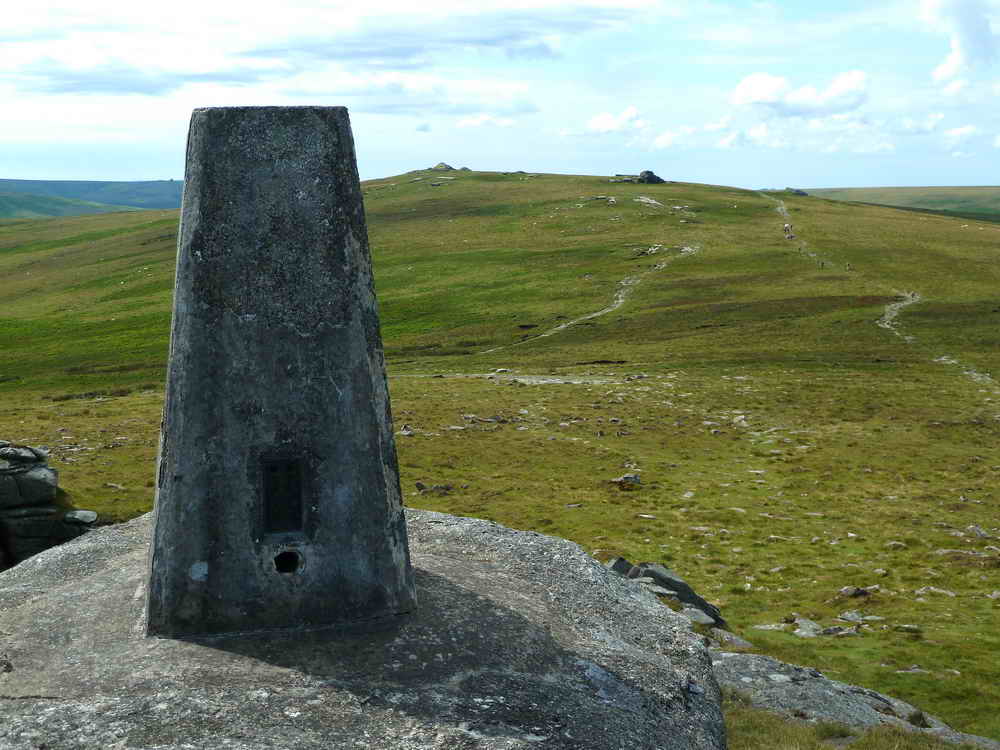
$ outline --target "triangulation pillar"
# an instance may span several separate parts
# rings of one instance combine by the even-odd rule
[[[174,637],[328,625],[386,618],[414,609],[415,597],[401,498],[363,204],[347,110],[342,107],[232,107],[194,110],[189,131],[166,396],[159,458],[147,604],[147,634]]]

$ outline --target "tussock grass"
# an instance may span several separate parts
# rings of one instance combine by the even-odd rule
[[[416,172],[364,185],[395,422],[414,433],[396,438],[406,503],[568,537],[595,555],[664,562],[682,573],[759,651],[906,699],[964,731],[998,737],[998,600],[985,596],[1000,588],[1000,542],[967,531],[972,524],[997,537],[1000,391],[987,373],[1000,371],[997,243],[1000,226],[782,195],[797,237],[786,241],[774,199],[754,192],[691,184],[627,185],[596,177],[455,172],[450,182],[431,172]],[[0,437],[49,447],[71,501],[116,521],[150,509],[162,388],[167,351],[177,212],[140,213],[0,224]],[[753,630],[795,612],[830,626],[848,609],[875,617],[855,636],[800,639],[786,632]],[[886,328],[875,324],[908,291],[921,295]],[[620,307],[547,336],[539,335],[608,306],[626,288]],[[627,472],[641,474],[640,489],[626,492],[610,481]],[[878,584],[868,597],[844,598],[840,588]],[[928,584],[956,595],[914,593]]]

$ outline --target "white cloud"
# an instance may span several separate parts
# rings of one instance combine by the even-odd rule
[[[728,127],[732,120],[732,115],[727,114],[715,122],[706,124],[703,129],[708,132],[713,132],[723,130]]]
[[[990,63],[996,58],[1000,42],[1000,37],[993,33],[990,21],[990,6],[983,0],[921,0],[921,18],[935,30],[943,30],[949,35],[950,51],[946,58],[932,72],[933,79],[939,81],[951,80],[965,70]]]
[[[956,79],[943,88],[943,93],[948,96],[954,96],[960,92],[968,86],[968,81],[965,79]]]
[[[514,119],[496,117],[492,115],[484,113],[462,119],[457,122],[457,126],[461,128],[470,127],[480,127],[486,125],[491,125],[499,127],[512,127],[515,123]]]
[[[757,104],[774,104],[780,102],[782,97],[789,87],[789,83],[785,78],[759,72],[748,75],[740,82],[732,93],[730,99],[733,104],[739,106]]]
[[[899,127],[902,132],[907,134],[922,133],[929,133],[935,130],[945,116],[943,113],[932,113],[921,121],[915,120],[909,117],[903,118]]]
[[[858,154],[888,153],[896,150],[896,145],[891,141],[885,121],[874,121],[857,113],[850,112],[802,119],[777,118],[755,123],[741,129],[732,129],[713,143],[715,147],[721,149],[748,148],[761,148],[787,151],[802,154],[836,152]]]
[[[247,14],[236,0],[176,0],[168,6],[153,8],[111,0],[88,0],[85,8],[74,0],[42,0],[11,15],[0,30],[5,76],[25,92],[117,94],[160,94],[200,82],[244,85],[332,68],[351,72],[426,69],[460,55],[480,55],[496,62],[502,59],[559,57],[561,41],[624,28],[642,11],[656,7],[658,0],[478,0],[472,4],[455,0],[426,0],[417,7],[405,0],[284,0],[279,11]]]
[[[792,90],[789,81],[782,77],[758,72],[745,77],[732,92],[730,99],[734,105],[757,105],[765,107],[782,116],[800,116],[804,115],[843,112],[858,108],[867,98],[867,74],[859,69],[838,74],[823,91],[809,84]]]
[[[716,142],[716,148],[729,149],[745,146],[747,142],[745,135],[740,131],[733,131]]]
[[[994,148],[1000,148],[1000,135],[997,135],[994,139],[993,144]]]
[[[979,128],[973,125],[967,125],[944,131],[944,135],[950,144],[955,144],[967,140],[972,137],[979,134]]]
[[[463,79],[418,71],[367,71],[349,73],[330,67],[322,68],[283,79],[273,84],[284,96],[322,100],[335,96],[338,104],[346,104],[354,111],[384,114],[399,114],[426,117],[428,112],[468,116],[488,112],[498,117],[537,112],[537,107],[528,97],[527,84],[500,79],[482,78]]]
[[[826,89],[821,91],[810,85],[805,86],[788,93],[780,104],[780,109],[786,114],[832,113],[849,111],[855,109],[863,103],[867,97],[867,75],[863,71],[854,70],[837,75]]]
[[[770,134],[770,129],[766,123],[761,123],[745,131],[747,136],[752,141],[759,144],[763,144],[767,139]]]
[[[639,111],[635,106],[629,105],[617,116],[610,113],[601,113],[593,117],[588,121],[586,126],[589,131],[600,133],[616,132],[631,129],[641,129],[647,126],[647,122],[639,118]]]
[[[678,144],[678,142],[683,140],[697,132],[697,129],[689,126],[684,126],[673,130],[664,131],[653,140],[653,147],[657,149],[662,149],[671,147]]]

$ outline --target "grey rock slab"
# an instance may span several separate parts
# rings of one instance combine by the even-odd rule
[[[573,543],[539,534],[514,531],[492,523],[423,511],[406,511],[420,609],[378,628],[359,626],[182,640],[143,637],[144,562],[151,523],[148,515],[122,525],[102,527],[0,574],[0,630],[11,671],[0,675],[0,746],[7,750],[91,748],[186,748],[190,750],[321,749],[347,747],[417,749],[511,750],[515,748],[723,750],[725,743],[719,695],[707,650],[685,620],[663,607],[653,596],[606,569]]]
[[[971,742],[989,750],[1000,750],[1000,742],[954,731],[938,718],[924,713],[913,705],[876,691],[828,679],[815,669],[784,663],[763,655],[740,653],[718,652],[712,662],[720,686],[738,691],[749,699],[753,706],[786,716],[813,721],[831,721],[860,729],[888,725],[933,736],[951,742]]]
[[[689,619],[693,624],[708,625],[715,625],[715,619],[698,608],[689,606],[682,609],[680,613],[683,616]]]
[[[831,626],[820,629],[819,635],[844,637],[847,636],[859,635],[859,633],[856,629],[842,626]]]
[[[0,521],[7,529],[9,533],[17,537],[58,538],[61,534],[63,522],[62,514],[56,509],[52,507],[50,512],[42,514],[23,515],[15,517],[3,517]],[[45,510],[49,510],[48,506]]]
[[[796,628],[792,634],[799,637],[808,638],[815,637],[819,635],[823,629],[820,624],[807,618],[798,617],[794,621]]]
[[[47,517],[58,512],[59,508],[53,504],[26,506],[11,508],[0,510],[0,522],[6,519],[24,518],[31,517]]]
[[[9,475],[0,474],[0,510],[8,508],[18,507],[23,504],[18,485],[14,477]]]
[[[22,504],[26,505],[52,502],[56,496],[58,485],[58,475],[56,470],[46,465],[34,465],[25,472],[16,474],[13,477],[17,484]]]
[[[95,523],[99,517],[96,512],[88,510],[73,510],[68,512],[64,516],[64,521],[74,524],[85,525],[89,525]]]
[[[913,592],[918,596],[924,596],[929,594],[942,595],[954,598],[957,595],[952,591],[932,586],[925,586]]]
[[[607,562],[606,565],[609,569],[623,576],[627,576],[633,566],[631,562],[624,558],[619,556],[612,559]]]
[[[728,627],[719,609],[699,596],[689,584],[676,573],[659,564],[643,562],[638,564],[642,576],[652,578],[656,584],[676,593],[678,598],[682,603],[689,604],[703,612],[713,619],[714,625],[721,628]]]
[[[643,585],[647,590],[656,595],[668,597],[676,600],[678,597],[676,592],[651,583]],[[698,610],[692,610],[694,611],[698,611],[702,617],[706,617],[711,621],[709,624],[715,623],[713,619]]]
[[[0,461],[4,461],[6,465],[3,468],[8,470],[19,464],[31,464],[39,461],[39,457],[34,450],[27,446],[9,445],[0,448]]]
[[[716,643],[722,650],[728,650],[733,648],[740,649],[750,649],[755,647],[754,644],[731,632],[718,628],[714,627],[710,629],[708,637]]]

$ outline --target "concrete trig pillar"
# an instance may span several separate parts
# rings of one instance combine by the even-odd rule
[[[398,615],[416,607],[401,498],[363,206],[347,109],[340,107],[238,107],[195,109],[190,123],[164,418],[161,437],[147,603],[147,634],[185,636],[347,623]]]

